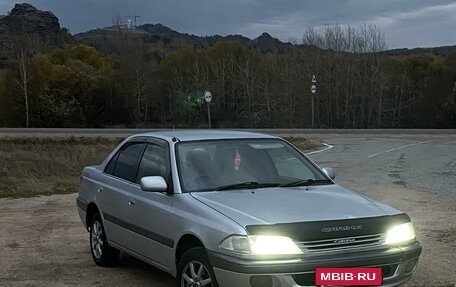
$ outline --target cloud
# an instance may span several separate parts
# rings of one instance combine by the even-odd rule
[[[381,28],[390,28],[398,25],[402,23],[407,21],[421,20],[431,20],[436,21],[450,19],[452,18],[455,19],[456,7],[456,3],[449,3],[445,5],[439,5],[426,7],[418,9],[413,11],[407,12],[399,12],[388,15],[378,16],[371,20],[368,20],[369,23],[375,24]],[[420,25],[419,21],[416,21],[416,24]]]
[[[358,25],[362,23],[373,23],[384,31],[390,47],[436,46],[446,44],[456,44],[452,31],[455,27],[456,3],[451,0],[303,0],[137,0],[80,0],[76,1],[64,0],[27,0],[39,9],[50,10],[59,17],[62,26],[68,27],[72,33],[76,33],[99,27],[111,25],[113,17],[117,15],[125,16],[140,15],[139,23],[162,23],[177,31],[201,35],[226,34],[243,34],[253,38],[265,32],[286,41],[292,36],[300,40],[308,26],[320,26],[325,24]],[[6,13],[14,6],[15,0],[0,0],[0,13]]]
[[[390,47],[395,48],[407,46],[408,47],[444,45],[454,45],[454,29],[456,26],[456,3],[446,3],[448,4],[437,5],[420,8],[412,11],[391,13],[390,15],[383,15],[375,17],[371,20],[360,22],[349,23],[355,26],[366,22],[375,25],[385,32],[386,39]]]
[[[6,15],[8,11],[10,11],[12,7],[10,2],[5,0],[0,0],[0,15]]]
[[[392,48],[405,47],[455,45],[454,30],[456,26],[456,3],[447,1],[432,1],[384,0],[380,1],[358,0],[351,1],[344,1],[346,5],[338,5],[335,1],[331,1],[334,6],[331,10],[327,7],[328,1],[321,1],[317,9],[299,9],[291,13],[270,18],[266,21],[249,22],[239,29],[241,33],[251,36],[257,35],[264,31],[269,32],[282,40],[286,40],[292,37],[301,39],[304,31],[308,26],[319,27],[328,24],[350,25],[356,27],[366,24],[374,24],[385,33],[388,46]]]

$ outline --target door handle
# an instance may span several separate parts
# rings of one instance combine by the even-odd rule
[[[135,201],[133,200],[128,200],[128,205],[132,206],[135,205]]]
[[[102,187],[98,187],[97,190],[98,193],[100,193],[104,190],[103,189]]]

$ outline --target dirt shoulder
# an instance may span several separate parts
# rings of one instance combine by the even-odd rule
[[[119,267],[113,269],[96,267],[92,262],[88,245],[88,234],[81,225],[75,206],[75,193],[66,195],[55,195],[23,199],[0,199],[0,247],[2,251],[0,258],[0,286],[145,286],[170,287],[175,285],[172,277],[144,263],[125,255],[123,256]],[[351,187],[374,198],[379,199],[409,214],[415,223],[419,240],[421,241],[424,249],[418,271],[407,286],[426,286],[445,287],[456,286],[456,275],[453,270],[456,265],[456,199],[443,197],[421,191],[397,187],[352,185]]]
[[[2,252],[0,259],[0,286],[100,286],[146,286],[169,287],[174,286],[172,277],[148,265],[130,257],[125,257],[121,262],[120,266],[114,269],[96,267],[93,263],[88,245],[88,234],[82,225],[77,213],[75,202],[76,194],[56,195],[22,199],[0,199],[0,248]]]
[[[408,214],[411,218],[414,224],[418,239],[422,245],[423,249],[418,268],[412,279],[405,286],[420,286],[451,287],[456,286],[456,274],[453,269],[456,264],[456,197],[445,197],[435,194],[423,191],[394,186],[376,185],[368,185],[362,186],[354,184],[351,186],[346,186],[390,205]]]

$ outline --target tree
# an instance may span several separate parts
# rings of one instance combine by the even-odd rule
[[[29,60],[27,56],[27,52],[25,48],[20,48],[17,56],[16,61],[18,66],[19,74],[19,79],[15,79],[15,81],[22,91],[24,99],[25,107],[26,128],[29,128],[29,86],[31,79],[29,64]]]
[[[110,34],[110,41],[116,39],[109,48],[109,56],[85,45],[70,45],[52,52],[35,54],[34,45],[24,54],[18,45],[16,61],[6,69],[0,82],[0,115],[2,124],[10,126],[90,126],[123,125],[173,127],[191,127],[206,126],[206,111],[201,98],[204,90],[209,89],[214,96],[211,108],[214,127],[311,127],[311,99],[315,100],[315,126],[325,128],[456,127],[456,54],[445,56],[430,54],[416,54],[400,56],[387,56],[383,33],[377,27],[366,25],[357,27],[330,25],[321,28],[310,28],[305,31],[303,45],[296,45],[284,51],[271,51],[264,53],[238,42],[220,41],[208,46],[190,46],[185,40],[151,39],[140,33],[120,29]],[[318,77],[318,96],[312,96],[310,90],[312,73]]]
[[[17,66],[18,70],[17,76],[14,81],[20,89],[24,100],[25,114],[25,125],[27,129],[30,125],[29,102],[29,86],[32,79],[31,71],[30,66],[30,57],[39,52],[46,49],[49,46],[41,40],[37,34],[28,35],[24,34],[20,34],[10,38],[10,47],[11,55],[9,55],[14,61]]]

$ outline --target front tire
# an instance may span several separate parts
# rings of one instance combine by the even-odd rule
[[[92,257],[96,265],[104,267],[114,266],[117,262],[119,257],[119,250],[112,247],[108,244],[104,227],[100,215],[97,213],[93,218],[90,225],[90,246]]]
[[[214,273],[211,265],[203,248],[198,247],[187,250],[183,255],[178,265],[177,271],[176,286],[179,287],[218,287]]]

